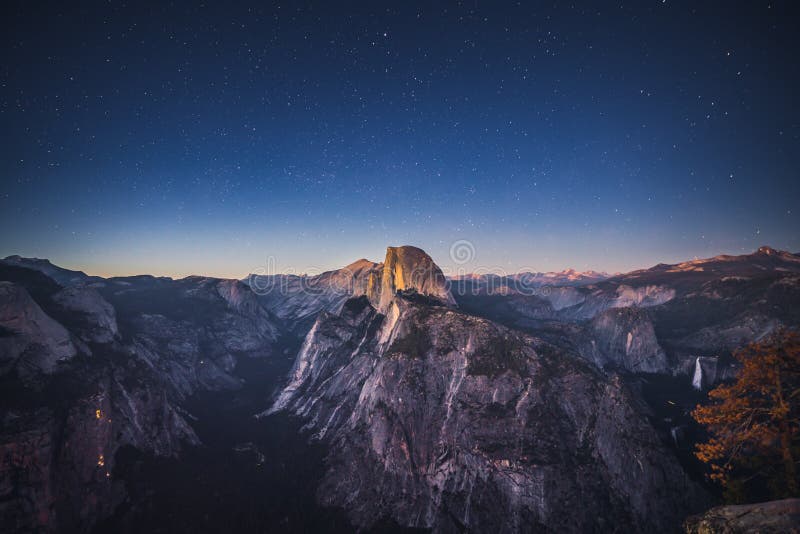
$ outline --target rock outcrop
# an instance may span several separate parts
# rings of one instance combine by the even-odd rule
[[[743,534],[748,533],[771,534],[795,534],[800,533],[800,499],[787,499],[754,504],[721,506],[714,508],[704,513],[688,518],[684,524],[684,529],[687,534]]]

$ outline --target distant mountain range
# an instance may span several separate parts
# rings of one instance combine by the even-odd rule
[[[595,283],[612,277],[607,273],[590,270],[581,272],[573,269],[566,269],[558,272],[526,272],[509,275],[491,274],[465,274],[449,277],[455,282],[469,282],[475,287],[485,292],[508,292],[518,288],[522,290],[547,286],[577,286]]]
[[[103,278],[61,268],[45,260],[11,256],[0,262],[0,523],[2,531],[132,531],[143,528],[182,530],[228,529],[244,516],[251,519],[238,530],[285,531],[419,528],[437,531],[674,531],[688,514],[705,510],[715,500],[698,477],[690,453],[694,434],[687,413],[709,387],[735,374],[732,349],[800,324],[800,255],[763,247],[749,255],[717,257],[611,275],[594,271],[446,277],[430,256],[417,247],[389,247],[382,263],[363,260],[317,276],[253,275],[243,281],[194,276],[177,280],[149,275]],[[210,513],[195,514],[199,501]]]

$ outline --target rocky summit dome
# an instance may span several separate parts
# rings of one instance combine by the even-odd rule
[[[445,305],[455,305],[455,301],[449,290],[445,276],[429,255],[421,249],[413,246],[401,246],[399,247],[388,247],[379,280],[376,272],[368,285],[367,295],[372,303],[381,311],[385,310],[398,291],[414,290],[420,294],[440,300]]]

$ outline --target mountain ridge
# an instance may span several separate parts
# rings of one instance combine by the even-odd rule
[[[568,281],[571,277],[574,281],[585,280],[605,280],[637,273],[656,271],[684,266],[700,265],[716,261],[721,263],[749,259],[770,257],[800,263],[800,252],[792,252],[763,245],[753,252],[739,255],[722,254],[675,263],[659,263],[654,265],[625,272],[609,273],[592,269],[580,270],[569,267],[558,271],[535,272],[525,271],[506,274],[492,272],[484,273],[464,273],[447,276],[448,280],[460,281],[465,280],[496,277],[503,278],[518,278],[522,277],[562,279]],[[55,264],[46,258],[26,257],[14,253],[0,260],[5,263],[34,269],[44,273],[53,278],[72,283],[90,281],[134,278],[142,276],[177,280],[194,277],[213,278],[224,280],[236,278],[214,277],[199,274],[176,278],[165,276],[157,276],[144,273],[138,274],[105,277],[87,274],[83,271],[66,269]],[[251,273],[245,279],[252,276],[296,278],[313,278],[345,271],[356,272],[384,265],[365,258],[360,258],[342,267],[329,270],[317,275],[282,273]],[[412,247],[421,251],[418,247]]]

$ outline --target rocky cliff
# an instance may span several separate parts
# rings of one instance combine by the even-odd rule
[[[707,502],[704,493],[690,481],[648,422],[645,408],[617,377],[602,374],[581,359],[538,339],[444,306],[446,299],[421,302],[399,291],[394,297],[375,300],[361,297],[347,301],[340,314],[320,314],[305,340],[287,384],[270,411],[287,411],[302,417],[317,438],[330,445],[328,469],[317,495],[326,504],[344,507],[356,525],[367,529],[384,516],[406,527],[419,527],[441,532],[496,530],[502,532],[538,530],[567,531],[662,531],[676,529],[688,510],[699,509]]]
[[[684,524],[684,529],[687,534],[741,534],[748,533],[771,534],[795,534],[800,532],[800,499],[786,499],[777,501],[743,505],[733,505],[716,507],[704,513],[688,518]]]
[[[602,368],[610,367],[637,373],[670,373],[670,368],[665,354],[658,342],[652,322],[646,309],[635,307],[623,307],[605,310],[594,317],[587,325],[584,347],[581,353]]]
[[[88,531],[95,523],[111,514],[125,496],[124,484],[113,476],[118,451],[126,446],[156,456],[176,456],[185,446],[199,444],[181,402],[199,389],[239,388],[242,378],[232,375],[239,359],[270,357],[278,332],[269,315],[247,286],[238,282],[195,277],[179,281],[146,277],[103,281],[87,280],[64,287],[38,269],[21,268],[22,261],[0,266],[0,422],[0,531]]]
[[[47,315],[33,299],[24,287],[9,281],[2,281],[0,285],[0,339],[0,373],[5,374],[14,372],[24,377],[32,376],[41,373],[48,374],[54,372],[57,366],[75,356],[77,350],[68,331],[60,324]]]

